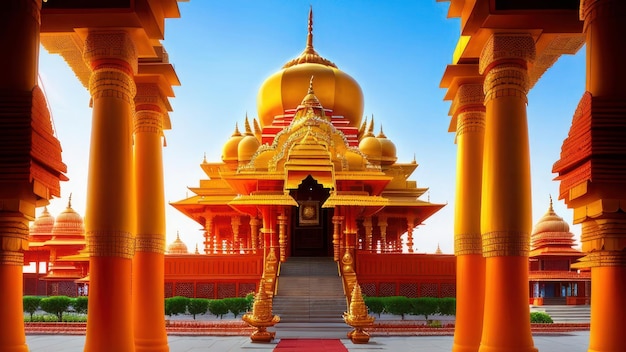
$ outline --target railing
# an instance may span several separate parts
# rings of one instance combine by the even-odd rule
[[[454,297],[456,293],[456,257],[451,255],[401,254],[378,254],[365,251],[358,251],[356,258],[356,270],[358,281],[362,288],[364,294],[375,296],[384,296],[399,295],[411,297],[429,296],[434,297]]]

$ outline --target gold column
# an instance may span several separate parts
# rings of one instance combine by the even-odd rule
[[[286,260],[286,246],[287,242],[286,237],[286,232],[287,216],[286,216],[282,214],[278,215],[279,239],[279,254],[280,262],[285,262]]]
[[[414,252],[413,247],[414,244],[413,239],[413,230],[415,226],[413,217],[408,217],[407,220],[407,245],[409,254]],[[399,250],[402,251],[402,248]]]
[[[28,249],[29,221],[34,219],[36,198],[32,191],[34,186],[29,181],[31,152],[30,146],[33,93],[37,80],[41,0],[9,0],[0,2],[0,20],[4,31],[0,39],[0,45],[4,48],[2,74],[0,81],[0,154],[0,300],[1,303],[0,316],[3,325],[0,331],[0,350],[11,352],[27,352],[23,319],[23,274],[24,256],[23,251]]]
[[[254,254],[256,254],[258,245],[257,246],[258,239],[258,235],[259,231],[258,228],[259,224],[259,220],[255,217],[251,217],[249,222],[250,226],[250,233],[252,245],[252,250]]]
[[[372,218],[371,216],[366,216],[363,221],[363,225],[365,230],[365,250],[369,251],[370,253],[372,250],[372,235],[373,231]]]
[[[134,43],[129,35],[122,31],[90,31],[85,42],[84,59],[92,69],[89,85],[92,100],[92,126],[87,199],[85,221],[87,246],[90,252],[90,267],[89,312],[86,337],[85,351],[135,351],[133,332],[131,287],[132,261],[135,250],[136,211],[135,206],[135,189],[133,181],[132,138],[132,120],[134,113],[134,98],[136,90],[133,76],[137,69],[137,56]]]
[[[241,246],[241,244],[239,236],[239,229],[241,222],[241,220],[239,216],[232,216],[231,219],[231,226],[233,234],[233,248],[236,252],[240,252]]]
[[[135,182],[137,205],[137,230],[135,254],[133,261],[133,299],[135,342],[136,351],[169,351],[164,316],[164,259],[166,231],[165,226],[165,208],[162,151],[163,120],[167,110],[158,86],[154,84],[137,84],[134,141]]]
[[[451,109],[456,120],[456,141],[457,145],[455,219],[454,233],[455,237],[455,254],[457,258],[457,272],[456,276],[457,296],[457,308],[453,352],[474,352],[478,351],[481,339],[484,303],[485,279],[485,260],[482,255],[482,246],[480,226],[481,216],[481,201],[483,154],[483,144],[485,129],[485,113],[483,88],[482,84],[465,84],[458,87]]]
[[[485,308],[480,352],[511,351],[535,351],[531,333],[528,300],[528,256],[532,223],[530,176],[530,159],[526,108],[529,83],[527,64],[534,60],[535,48],[532,36],[525,34],[495,34],[490,37],[481,54],[479,65],[479,72],[485,75],[484,87],[486,112],[482,185],[481,226],[483,254],[485,258]]]
[[[378,219],[377,225],[379,226],[380,232],[381,249],[381,253],[385,253],[389,251],[387,241],[387,217],[385,216],[379,216]]]
[[[343,221],[343,217],[335,215],[332,219],[333,227],[333,253],[334,261],[339,261],[341,254],[341,237],[340,233],[341,229],[341,225]]]

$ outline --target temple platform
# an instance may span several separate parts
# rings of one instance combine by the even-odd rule
[[[271,352],[280,340],[279,338],[268,344],[251,343],[249,337],[239,336],[194,336],[170,335],[168,339],[171,352],[214,351],[224,352],[245,351],[252,352],[257,351]],[[454,340],[452,336],[392,336],[388,337],[373,337],[367,345],[355,345],[350,340],[345,338],[341,340],[349,351],[407,351],[450,352]],[[589,337],[589,331],[574,331],[576,332],[545,334],[538,334],[533,336],[534,342],[539,351],[562,352],[587,352]],[[27,335],[26,340],[31,352],[82,352],[85,341],[85,335],[70,336],[66,335]],[[309,337],[300,333],[301,338]]]

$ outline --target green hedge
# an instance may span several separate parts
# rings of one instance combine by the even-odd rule
[[[531,312],[530,315],[530,319],[531,323],[553,323],[553,321],[550,315],[544,312]]]
[[[364,299],[369,311],[376,314],[387,313],[395,315],[399,315],[404,319],[405,315],[423,315],[427,321],[432,315],[439,314],[452,316],[456,314],[456,299],[451,297],[441,298],[424,297],[412,298],[408,298],[404,296],[372,297],[366,296]]]

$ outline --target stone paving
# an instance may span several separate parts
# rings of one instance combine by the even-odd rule
[[[398,352],[403,351],[447,352],[451,351],[453,336],[403,336],[373,337],[367,345],[355,345],[348,339],[344,338],[343,331],[338,331],[328,338],[339,338],[340,333],[342,341],[349,351],[364,352],[393,351]],[[171,352],[197,352],[201,351],[226,352],[242,351],[247,352],[268,352],[273,350],[279,339],[267,344],[251,343],[249,337],[237,336],[197,336],[169,335],[168,341]],[[576,331],[566,333],[538,334],[533,336],[535,346],[542,352],[587,352],[590,331]],[[31,352],[83,352],[85,335],[27,335],[26,340]],[[300,337],[307,338],[306,332],[300,332]]]

